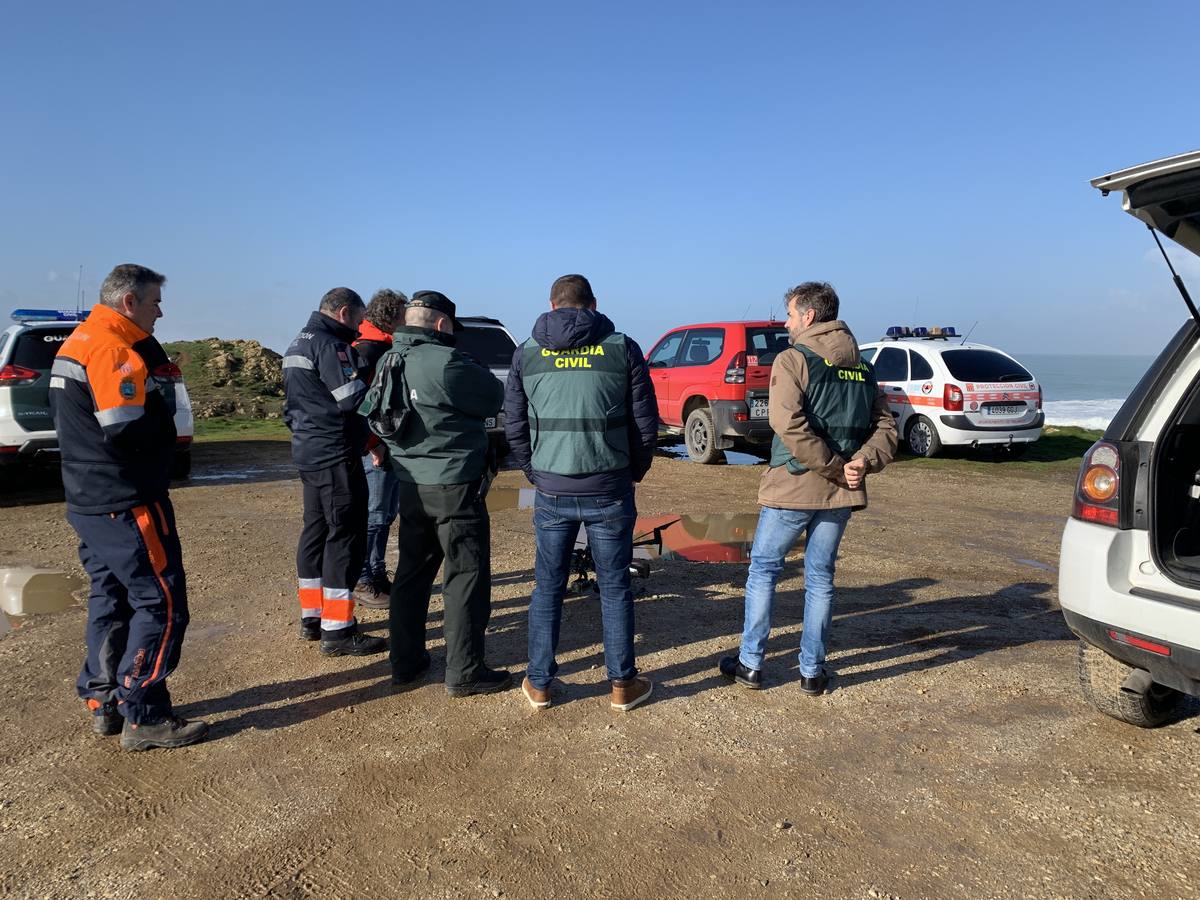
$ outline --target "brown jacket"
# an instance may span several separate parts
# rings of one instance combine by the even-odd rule
[[[792,509],[866,508],[867,502],[865,485],[854,491],[847,487],[842,471],[845,461],[811,430],[804,409],[804,394],[809,379],[806,358],[802,353],[785,351],[777,357],[772,367],[769,400],[769,422],[792,456],[810,470],[795,476],[784,466],[767,469],[761,476],[758,501],[763,506]],[[813,325],[795,340],[838,366],[854,366],[860,361],[857,342],[844,322],[837,320]],[[872,410],[873,430],[853,458],[866,458],[868,472],[878,472],[892,460],[897,449],[898,437],[895,421],[880,391]]]

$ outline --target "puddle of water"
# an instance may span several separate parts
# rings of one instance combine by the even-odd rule
[[[636,520],[634,530],[634,558],[643,560],[674,559],[698,562],[748,562],[759,513],[715,514],[641,516]],[[489,512],[517,509],[533,509],[536,492],[533,488],[493,488],[486,499]],[[587,547],[586,530],[581,526],[576,542],[576,550]]]
[[[766,460],[761,456],[733,450],[725,451],[727,465],[754,465],[765,464]],[[659,451],[676,459],[689,460],[690,458],[683,444],[661,447]]]
[[[1013,558],[1015,562],[1022,565],[1047,571],[1057,571],[1057,567],[1047,564],[1037,560],[1021,558]]]
[[[75,604],[74,592],[83,586],[82,579],[56,570],[29,566],[0,567],[0,609],[11,616],[26,616],[61,611]]]
[[[285,465],[276,465],[263,467],[252,467],[234,470],[200,473],[193,473],[189,476],[191,481],[212,482],[226,481],[231,482],[246,481],[271,477],[283,474],[295,474],[295,466]]]

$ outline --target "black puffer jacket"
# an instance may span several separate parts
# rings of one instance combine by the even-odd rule
[[[364,418],[356,412],[366,388],[362,375],[364,367],[358,353],[351,345],[357,336],[354,330],[319,312],[313,312],[304,328],[289,347],[282,363],[285,389],[284,420],[291,431],[293,460],[300,470],[313,470],[330,467],[344,461],[356,460],[363,454],[369,432]]]

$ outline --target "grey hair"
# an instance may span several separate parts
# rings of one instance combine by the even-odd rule
[[[816,313],[814,323],[819,323],[837,320],[839,313],[840,301],[833,287],[828,282],[803,282],[788,290],[785,295],[785,307],[795,302],[798,313],[811,308]]]
[[[166,276],[146,267],[135,264],[122,264],[117,266],[108,274],[100,288],[100,304],[115,309],[121,309],[122,297],[131,292],[141,301],[145,300],[147,287],[160,286],[166,281]]]

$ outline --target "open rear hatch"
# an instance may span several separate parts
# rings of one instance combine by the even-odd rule
[[[1188,321],[1142,380],[1104,436],[1121,447],[1123,470],[1138,472],[1130,497],[1147,499],[1144,516],[1140,508],[1133,513],[1131,527],[1148,527],[1153,553],[1162,571],[1175,582],[1200,588],[1200,375],[1195,378],[1152,445],[1136,441],[1139,428],[1154,403],[1200,337],[1200,315],[1181,277],[1176,272],[1157,235],[1164,235],[1193,254],[1200,256],[1200,150],[1130,168],[1091,180],[1092,185],[1107,195],[1110,191],[1123,191],[1123,208],[1149,227],[1193,321]]]

